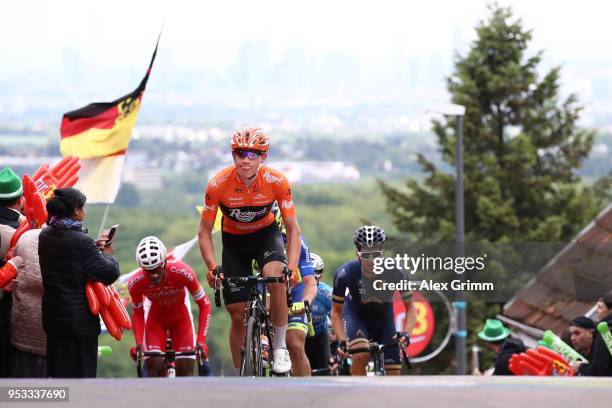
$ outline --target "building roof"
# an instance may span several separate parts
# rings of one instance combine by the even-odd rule
[[[504,306],[502,315],[534,328],[553,331],[559,334],[568,327],[570,322],[577,316],[589,314],[592,310],[595,299],[612,288],[612,244],[612,204],[610,204],[566,246],[552,259],[509,301]],[[592,263],[594,259],[603,259],[601,264]],[[591,263],[583,268],[582,262]]]

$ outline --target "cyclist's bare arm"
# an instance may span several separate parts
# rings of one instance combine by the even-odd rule
[[[200,221],[200,225],[198,231],[198,241],[201,254],[204,261],[210,270],[217,266],[215,255],[214,247],[212,239],[212,232],[214,224],[214,220],[210,220],[202,217]]]
[[[404,305],[406,309],[403,331],[410,334],[414,328],[416,321],[417,315],[416,306],[413,299],[403,300]]]
[[[343,304],[334,302],[332,305],[331,313],[331,317],[332,327],[336,336],[337,340],[340,342],[346,340],[346,335],[344,329],[342,314]]]
[[[283,217],[283,222],[285,226],[287,235],[287,252],[288,260],[289,264],[297,266],[299,262],[300,255],[301,249],[301,234],[300,227],[297,220],[297,217]]]
[[[311,305],[312,304],[317,295],[318,292],[316,280],[314,276],[306,276],[302,278],[304,285],[304,293],[303,295],[304,301],[308,301]]]
[[[144,317],[144,309],[143,305],[144,301],[144,297],[140,289],[137,284],[133,286],[128,283],[130,297],[132,302],[133,307],[132,312],[132,321],[133,329],[135,340],[137,345],[141,345],[143,341],[144,335],[145,318]]]

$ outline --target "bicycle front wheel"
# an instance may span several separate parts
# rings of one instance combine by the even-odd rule
[[[261,338],[260,327],[254,316],[250,316],[247,322],[247,328],[245,342],[245,347],[243,356],[241,376],[259,377],[263,376],[263,365],[261,349]]]

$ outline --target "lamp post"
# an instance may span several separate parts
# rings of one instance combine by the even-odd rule
[[[465,107],[461,105],[451,104],[442,104],[429,109],[429,111],[455,118],[456,149],[455,153],[456,171],[455,212],[456,230],[455,239],[457,247],[456,252],[456,257],[464,257],[465,253],[464,242],[465,244],[464,207],[464,185],[463,180],[464,176],[463,153],[463,118],[465,114]],[[465,296],[462,290],[457,293],[457,298],[454,303],[456,314],[457,327],[455,333],[455,347],[457,363],[456,372],[459,376],[466,374],[467,364],[467,354],[466,342],[467,338],[466,307]],[[463,281],[463,273],[458,277]]]

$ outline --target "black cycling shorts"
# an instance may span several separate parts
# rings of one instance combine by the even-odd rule
[[[306,337],[305,348],[305,352],[310,363],[312,369],[323,369],[329,367],[330,350],[329,335],[327,331],[312,337]],[[324,375],[329,375],[329,373],[325,373]]]
[[[231,234],[226,232],[222,232],[222,266],[224,277],[238,277],[251,275],[253,267],[252,261],[255,259],[262,269],[268,263],[274,261],[279,261],[287,264],[287,260],[283,238],[276,222],[272,222],[270,225],[256,232],[242,235]],[[249,288],[224,285],[223,290],[223,294],[225,305],[229,304],[243,302],[249,300]]]

